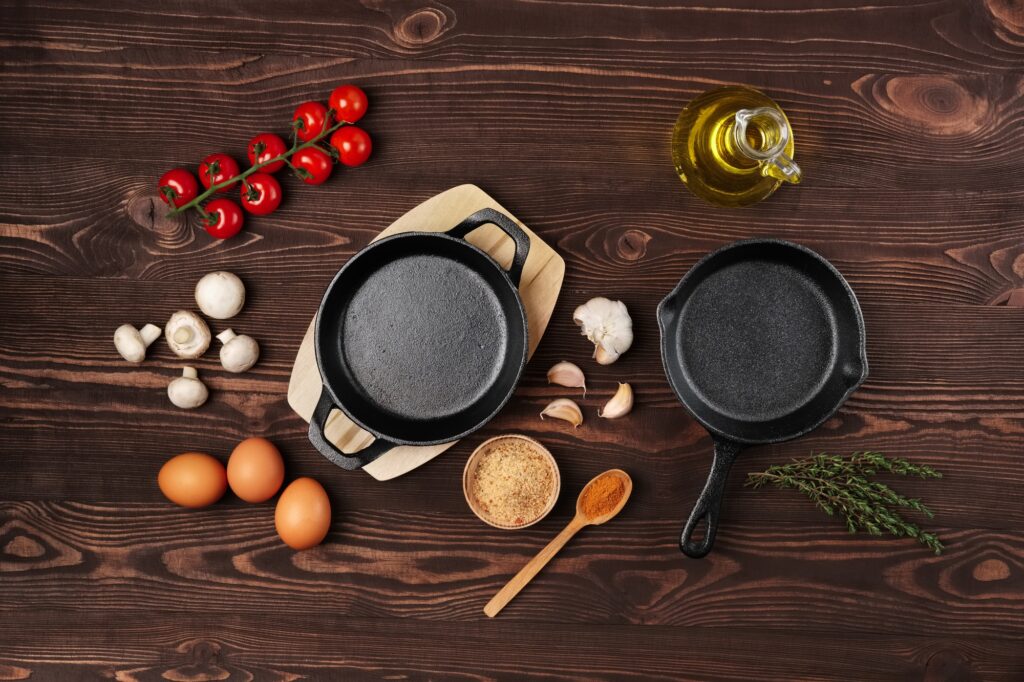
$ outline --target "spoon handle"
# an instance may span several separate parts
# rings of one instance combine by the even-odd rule
[[[488,603],[484,608],[484,613],[490,617],[494,617],[526,586],[578,531],[587,524],[577,516],[545,547],[516,574]]]

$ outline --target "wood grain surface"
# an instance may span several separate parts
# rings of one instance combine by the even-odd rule
[[[592,679],[671,680],[1024,680],[1024,183],[1024,5],[1018,0],[733,0],[718,6],[692,1],[389,0],[287,3],[0,0],[0,680]],[[568,265],[561,299],[515,398],[489,426],[410,475],[385,483],[336,469],[314,451],[285,399],[291,363],[324,288],[340,264],[405,211],[449,186],[476,183],[558,250]],[[677,534],[710,465],[710,441],[674,398],[661,371],[654,306],[702,254],[733,239],[759,236],[794,239],[824,254],[846,275],[861,301],[867,325],[870,378],[832,421],[798,441],[745,451],[730,481],[716,547],[705,561],[687,560],[676,548]],[[363,124],[375,141],[372,161],[314,188],[284,177],[285,205],[273,216],[252,219],[238,238],[216,244],[189,219],[165,217],[154,188],[160,173],[217,151],[240,154],[256,131],[284,132],[295,104],[325,95],[339,82],[358,82],[372,101]],[[768,91],[791,117],[804,181],[747,210],[713,209],[689,195],[672,172],[667,143],[678,110],[695,94],[721,83],[746,83]],[[941,481],[899,481],[901,491],[926,499],[948,551],[937,557],[909,541],[850,535],[792,492],[743,488],[744,473],[814,451],[847,452],[865,447],[912,458],[944,471]],[[325,545],[296,554],[275,538],[272,505],[248,505],[231,496],[208,510],[186,511],[164,501],[154,481],[166,457],[197,448],[225,458],[240,437],[264,435],[282,447],[290,476],[315,476],[331,494],[335,519]],[[112,330],[122,322],[162,324],[173,310],[190,305],[196,279],[217,268],[237,272],[249,287],[249,303],[231,327],[259,338],[264,355],[248,374],[227,375],[212,354],[196,363],[212,394],[204,408],[186,414],[169,405],[164,390],[181,365],[160,341],[140,366],[126,365],[111,347]],[[459,490],[464,459],[483,439],[513,430],[547,444],[561,466],[563,497],[545,521],[519,532],[498,531],[473,518]],[[629,471],[636,488],[620,518],[583,532],[497,618],[481,613],[486,601],[569,520],[576,492],[594,475],[613,466]],[[617,364],[597,367],[571,319],[572,308],[595,294],[622,298],[634,315],[637,342]],[[581,429],[536,417],[546,401],[573,392],[547,385],[545,369],[563,358],[584,366],[589,386]],[[620,379],[634,385],[637,408],[621,421],[595,418]]]

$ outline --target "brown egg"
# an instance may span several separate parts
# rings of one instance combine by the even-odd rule
[[[195,452],[186,452],[170,459],[162,467],[158,475],[158,484],[161,491],[167,499],[181,506],[193,508],[205,507],[219,500],[226,491],[227,483],[225,469],[221,462],[207,454]]]
[[[284,479],[284,462],[278,449],[269,441],[263,438],[255,437],[244,440],[236,446],[229,458],[227,466],[227,481],[233,492],[244,501],[255,503],[263,502],[274,496],[280,488]]]
[[[278,501],[275,512],[275,524],[277,532],[283,541],[292,548],[298,550],[305,549],[318,545],[326,536],[330,527],[331,515],[330,503],[324,488],[314,479],[305,477],[297,479],[287,486]]]

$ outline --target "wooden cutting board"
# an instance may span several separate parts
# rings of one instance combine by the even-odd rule
[[[523,228],[530,238],[531,247],[521,280],[520,291],[528,319],[529,341],[529,356],[533,354],[548,324],[563,282],[565,267],[564,260],[546,243],[480,188],[468,184],[452,188],[427,200],[409,211],[376,236],[374,240],[406,231],[444,231],[453,227],[465,217],[482,208],[493,208],[509,216]],[[301,344],[292,370],[288,392],[288,401],[293,410],[308,422],[311,418],[321,391],[321,380],[313,346],[315,315]],[[434,446],[399,446],[362,469],[378,480],[388,480],[403,475],[437,456],[452,446],[455,442]],[[373,437],[353,423],[338,409],[327,420],[325,431],[327,438],[346,453],[357,451],[373,441]],[[485,251],[504,267],[510,266],[515,244],[498,228],[489,224],[469,234],[468,241]]]

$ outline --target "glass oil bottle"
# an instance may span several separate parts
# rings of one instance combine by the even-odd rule
[[[677,174],[694,194],[714,204],[736,207],[749,205],[767,198],[784,182],[799,183],[801,176],[800,168],[793,160],[794,142],[790,123],[779,105],[759,91],[744,86],[728,86],[701,94],[688,104],[679,115],[673,131],[672,154]]]

